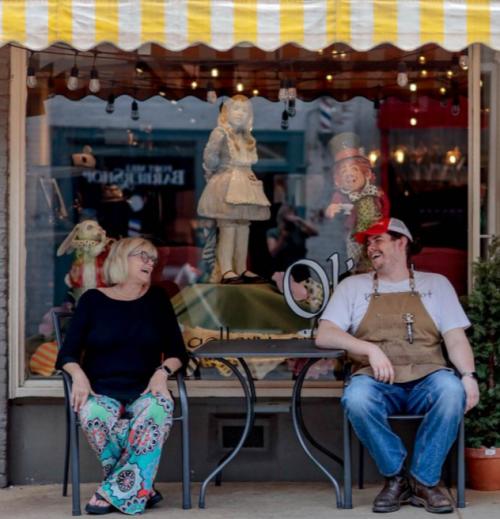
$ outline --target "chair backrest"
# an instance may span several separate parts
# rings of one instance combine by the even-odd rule
[[[59,351],[62,346],[64,338],[63,333],[64,324],[67,323],[74,313],[66,311],[60,311],[52,310],[51,313],[55,336],[58,349]],[[69,406],[72,382],[70,375],[62,370],[63,384],[65,396],[65,400],[66,406]]]

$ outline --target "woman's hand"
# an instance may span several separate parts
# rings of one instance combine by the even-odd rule
[[[81,369],[71,375],[72,379],[71,406],[75,412],[79,412],[88,399],[89,394],[96,396],[95,395],[88,379],[84,372]]]
[[[168,378],[166,373],[162,369],[157,369],[151,378],[146,389],[142,392],[142,396],[150,391],[153,395],[161,395],[165,396],[168,400],[173,400],[173,399],[167,387],[167,382]]]

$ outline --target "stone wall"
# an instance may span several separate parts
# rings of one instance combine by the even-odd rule
[[[9,78],[10,74],[9,57],[9,47],[3,47],[0,51],[0,487],[7,486],[7,425],[8,365],[8,251],[8,132],[9,110]]]

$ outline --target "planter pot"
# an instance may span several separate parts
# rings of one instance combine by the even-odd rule
[[[475,448],[466,448],[465,452],[468,480],[468,487],[475,490],[490,491],[500,490],[500,448],[495,449]]]

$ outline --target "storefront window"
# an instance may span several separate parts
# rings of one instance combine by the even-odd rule
[[[370,268],[352,233],[389,214],[406,220],[422,245],[422,252],[415,257],[415,267],[448,275],[460,294],[466,293],[467,270],[467,72],[455,66],[455,56],[432,45],[411,54],[386,46],[362,54],[347,49],[351,59],[339,68],[337,84],[329,75],[325,55],[301,50],[316,78],[297,78],[298,98],[294,105],[269,99],[248,93],[253,110],[253,129],[259,160],[252,167],[269,202],[270,218],[251,223],[247,268],[268,282],[227,285],[213,282],[217,226],[213,220],[200,217],[196,207],[206,184],[202,156],[211,131],[216,127],[221,103],[232,91],[223,91],[215,105],[191,96],[144,95],[115,81],[113,98],[65,93],[59,58],[44,52],[37,54],[40,71],[37,88],[28,89],[26,128],[25,241],[26,253],[24,337],[26,378],[50,378],[54,375],[53,362],[56,352],[49,315],[50,308],[73,305],[90,278],[98,282],[101,258],[87,254],[94,243],[99,249],[99,229],[75,226],[83,221],[97,222],[108,240],[143,234],[158,246],[160,263],[152,279],[169,293],[189,348],[193,349],[211,338],[308,337],[318,314],[329,294],[319,282],[318,270],[325,271],[332,287],[351,270],[362,271]],[[291,380],[301,363],[284,359],[254,361],[250,366],[255,377],[264,381]],[[302,258],[315,262],[292,269],[292,294],[301,312],[294,312],[283,296],[283,276],[289,266]],[[334,381],[338,366],[330,361],[315,365],[308,378]],[[221,364],[205,362],[200,373],[203,380],[224,380],[228,373]],[[402,59],[408,63],[409,84],[396,86],[397,65]],[[80,240],[87,240],[91,246],[82,250]],[[301,83],[306,101],[301,101]],[[454,70],[447,76],[447,65]]]

